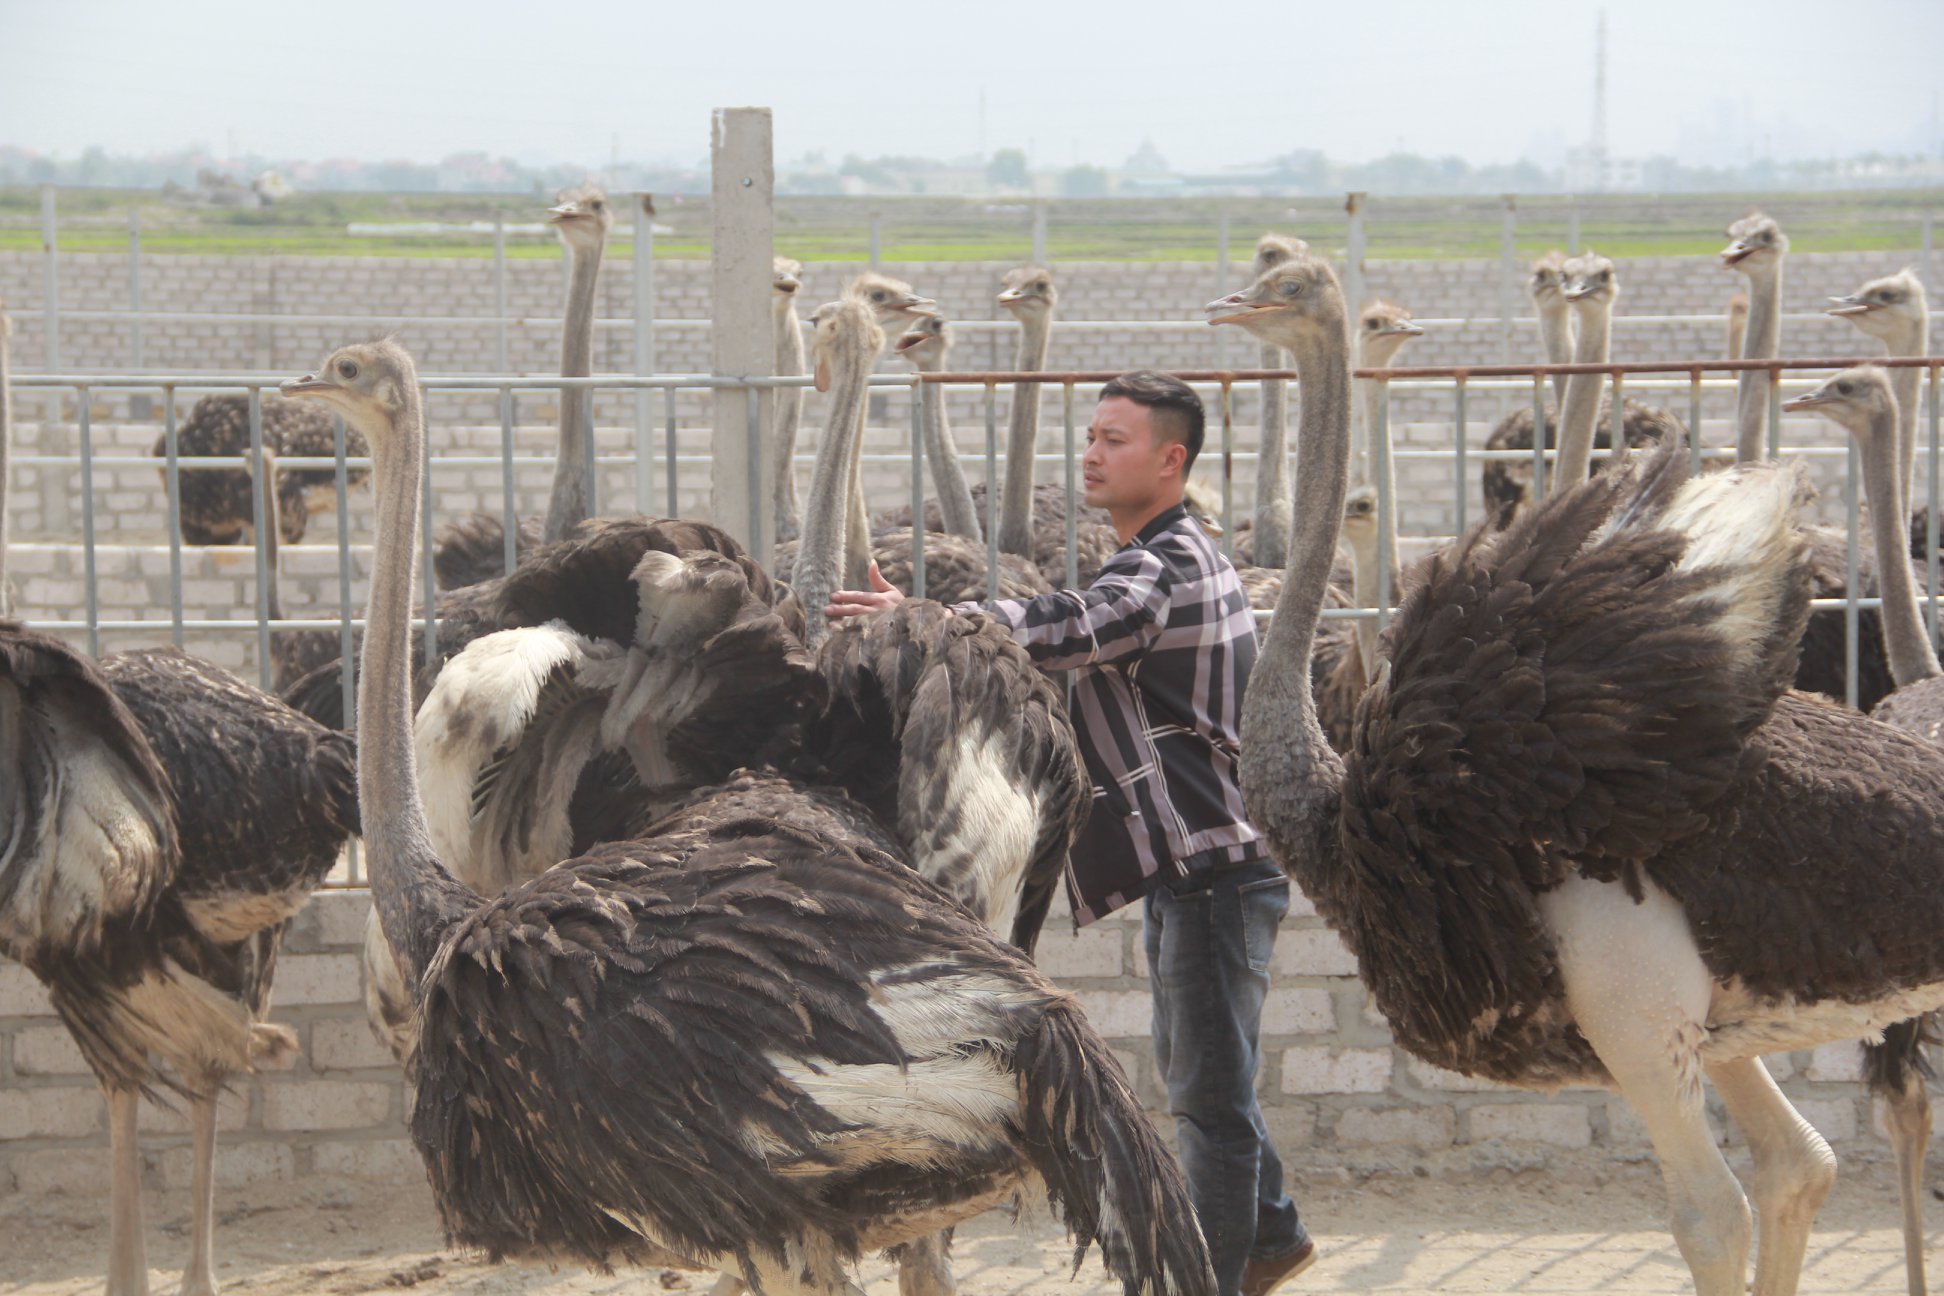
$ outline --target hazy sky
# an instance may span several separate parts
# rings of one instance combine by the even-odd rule
[[[688,161],[706,157],[709,108],[742,103],[774,107],[779,160],[810,152],[950,156],[1009,146],[1028,148],[1039,165],[1120,161],[1149,138],[1177,168],[1220,168],[1306,147],[1361,161],[1395,149],[1504,162],[1526,155],[1547,163],[1589,134],[1596,4],[1410,0],[1317,4],[1159,0],[914,3],[554,0],[550,3],[334,0],[0,0],[0,142],[71,156],[90,144],[137,154],[199,144],[278,156],[434,159],[463,149],[598,166],[609,158]],[[1939,0],[1631,0],[1609,5],[1609,149],[1622,156],[1673,154],[1692,163],[1936,148],[1944,6]]]

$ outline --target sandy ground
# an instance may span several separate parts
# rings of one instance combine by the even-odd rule
[[[1326,1172],[1296,1182],[1299,1204],[1324,1250],[1318,1264],[1284,1293],[1347,1291],[1393,1293],[1688,1293],[1688,1274],[1667,1232],[1659,1175],[1652,1166],[1577,1154],[1545,1168],[1456,1174]],[[534,1293],[706,1292],[706,1275],[636,1270],[608,1275],[487,1264],[444,1251],[425,1186],[321,1178],[299,1183],[258,1184],[219,1193],[218,1274],[226,1292],[286,1296],[394,1291],[495,1296]],[[1905,1290],[1894,1184],[1887,1163],[1846,1167],[1812,1235],[1801,1293],[1901,1293]],[[103,1198],[17,1195],[0,1199],[0,1292],[60,1296],[100,1291],[106,1236]],[[1092,1255],[1070,1283],[1068,1251],[1050,1223],[1022,1230],[997,1212],[961,1227],[952,1257],[964,1293],[1106,1293],[1117,1290]],[[186,1247],[186,1201],[152,1194],[147,1203],[152,1288],[159,1295],[174,1292]],[[892,1267],[872,1258],[858,1275],[871,1296],[896,1296]]]

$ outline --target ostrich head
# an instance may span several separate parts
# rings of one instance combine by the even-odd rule
[[[1003,286],[996,302],[1023,323],[1030,317],[1044,317],[1050,314],[1057,303],[1057,292],[1050,269],[1036,266],[1024,266],[1006,273],[1002,280]]]
[[[1374,549],[1376,541],[1377,513],[1377,493],[1374,485],[1362,484],[1350,490],[1346,496],[1341,527],[1342,538],[1355,551]]]
[[[1619,287],[1614,265],[1611,260],[1589,249],[1585,254],[1565,261],[1563,269],[1564,279],[1563,294],[1567,302],[1580,309],[1610,309],[1619,294]]]
[[[1341,293],[1332,270],[1323,259],[1303,252],[1264,272],[1246,289],[1209,303],[1205,308],[1211,325],[1237,324],[1264,341],[1295,350],[1316,339],[1320,333],[1341,345],[1347,333]]]
[[[1300,238],[1265,232],[1257,241],[1252,264],[1253,271],[1258,275],[1298,255],[1308,251],[1308,244]]]
[[[897,340],[894,347],[898,354],[918,368],[940,367],[952,343],[952,332],[948,321],[939,313],[917,319]]]
[[[395,449],[394,420],[416,403],[416,370],[410,354],[394,340],[388,338],[377,342],[348,345],[332,353],[318,371],[281,383],[282,395],[320,400],[345,419],[346,424],[362,433],[377,453],[389,453]]]
[[[1757,211],[1730,225],[1727,231],[1730,243],[1720,254],[1725,267],[1751,276],[1778,268],[1789,247],[1788,239],[1776,221]]]
[[[872,312],[880,328],[901,327],[916,319],[935,313],[937,308],[934,300],[916,295],[908,283],[870,270],[857,276],[844,288],[844,295],[864,302]]]
[[[801,266],[799,261],[776,255],[773,259],[772,304],[773,312],[779,320],[790,310],[801,285]]]
[[[1358,334],[1361,367],[1376,368],[1388,367],[1402,346],[1423,333],[1423,328],[1415,324],[1407,308],[1378,299],[1365,307],[1359,316]]]
[[[1836,304],[1826,313],[1845,318],[1863,332],[1886,342],[1927,323],[1927,298],[1921,281],[1908,268],[1895,274],[1867,282],[1853,294],[1829,299]]]
[[[574,250],[590,250],[602,247],[614,220],[606,193],[599,187],[589,184],[563,190],[556,195],[557,205],[549,210],[548,219],[556,228],[567,245]]]
[[[815,387],[820,392],[830,391],[832,373],[846,365],[860,366],[867,373],[885,344],[884,334],[875,317],[876,313],[868,301],[853,295],[818,306],[809,318],[813,328],[812,346],[815,359]]]
[[[1789,412],[1812,411],[1824,415],[1866,444],[1876,426],[1895,428],[1895,398],[1886,370],[1876,365],[1864,365],[1839,372],[1813,391],[1784,402],[1781,409]],[[1877,422],[1886,414],[1891,415],[1887,422]]]
[[[1564,253],[1556,249],[1550,251],[1532,263],[1529,293],[1537,308],[1542,312],[1550,308],[1556,309],[1564,304],[1565,270],[1567,259]]]

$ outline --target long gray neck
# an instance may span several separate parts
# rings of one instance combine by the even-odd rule
[[[1281,568],[1287,564],[1292,505],[1287,446],[1287,383],[1281,379],[1269,379],[1261,383],[1261,425],[1254,514],[1255,561],[1260,567]],[[1290,366],[1283,348],[1265,343],[1260,348],[1260,363],[1263,368],[1281,370]]]
[[[826,425],[819,442],[802,523],[802,536],[795,570],[796,590],[804,606],[807,621],[806,642],[813,649],[830,633],[823,612],[846,570],[847,531],[852,469],[864,418],[870,360],[845,356],[834,362]]]
[[[553,486],[545,522],[544,539],[549,542],[565,538],[593,512],[596,492],[591,388],[563,388],[560,405],[560,434]],[[562,377],[586,377],[592,374],[595,292],[603,249],[599,243],[584,252],[578,244],[568,244],[572,275],[564,322],[561,373]]]
[[[794,459],[804,397],[802,387],[782,387],[774,390],[773,475],[773,520],[777,541],[799,537],[800,515],[794,470]],[[801,326],[793,294],[787,297],[775,320],[775,373],[779,376],[801,376],[805,371],[805,350]]]
[[[1563,299],[1538,306],[1538,326],[1547,364],[1569,363],[1575,346],[1572,310]],[[1555,403],[1562,408],[1566,399],[1567,375],[1554,374],[1551,379],[1555,389]]]
[[[920,390],[927,456],[938,498],[944,532],[983,543],[984,535],[949,422],[945,385],[923,384]],[[942,348],[921,360],[919,367],[926,372],[943,372],[946,367],[946,352]],[[922,520],[914,519],[914,530],[922,526]]]
[[[1898,688],[1944,673],[1920,618],[1917,591],[1907,549],[1906,507],[1899,476],[1898,423],[1888,410],[1873,418],[1871,433],[1862,443],[1863,474],[1875,551],[1885,645],[1893,679]]]
[[[1778,258],[1770,268],[1765,268],[1750,276],[1749,308],[1741,359],[1771,359],[1777,356],[1779,348],[1781,263]],[[1770,386],[1768,374],[1758,369],[1739,374],[1737,416],[1737,462],[1755,462],[1764,457]]]
[[[1603,374],[1571,374],[1567,380],[1562,409],[1554,490],[1567,488],[1587,480],[1601,393],[1606,380]],[[1610,359],[1611,302],[1593,301],[1577,311],[1577,335],[1572,362],[1582,364],[1607,363]]]
[[[1015,383],[1010,413],[1007,458],[1000,514],[999,548],[1007,552],[1026,557],[1032,556],[1032,510],[1035,458],[1039,428],[1042,385],[1037,383]],[[1021,334],[1014,367],[1017,372],[1034,372],[1044,370],[1049,350],[1051,317],[1049,312],[1030,312],[1021,319]]]
[[[1378,575],[1379,553],[1379,536],[1374,530],[1369,534],[1355,538],[1348,545],[1353,571],[1353,601],[1359,609],[1379,608],[1384,595],[1380,593]],[[1378,630],[1375,619],[1360,618],[1353,623],[1359,670],[1366,682],[1376,662]],[[1385,583],[1395,583],[1395,571],[1393,566]]]
[[[1922,370],[1914,366],[1890,369],[1891,386],[1899,407],[1899,431],[1898,435],[1902,513],[1907,514],[1911,511],[1914,467],[1917,445],[1917,426]],[[1928,314],[1921,312],[1912,326],[1899,332],[1889,343],[1889,354],[1903,356],[1921,356],[1928,353]]]
[[[1347,336],[1339,319],[1336,336],[1306,335],[1292,354],[1302,383],[1291,558],[1273,617],[1244,697],[1241,718],[1245,802],[1254,822],[1269,834],[1286,869],[1329,868],[1337,851],[1333,803],[1340,793],[1344,768],[1318,725],[1310,681],[1315,635],[1327,589],[1348,481],[1350,394]]]
[[[371,435],[377,508],[374,559],[359,688],[358,784],[364,840],[369,854],[372,892],[385,936],[415,992],[447,929],[478,904],[477,898],[448,874],[430,846],[415,767],[409,640],[412,632],[414,556],[418,553],[423,437],[418,393],[413,388],[389,435]]]
[[[12,593],[7,574],[9,541],[8,505],[10,488],[10,456],[13,427],[11,403],[9,344],[9,322],[4,313],[0,311],[0,616],[11,616],[13,611]]]

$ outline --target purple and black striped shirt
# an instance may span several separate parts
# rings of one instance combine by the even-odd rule
[[[1094,582],[1084,590],[1063,590],[1033,598],[962,604],[955,610],[987,612],[1006,625],[1040,667],[1073,670],[1072,718],[1093,787],[1092,813],[1072,853],[1067,885],[1076,922],[1083,926],[1140,898],[1160,882],[1202,870],[1264,857],[1266,851],[1246,817],[1238,780],[1240,706],[1257,650],[1253,615],[1235,570],[1184,507],[1176,506],[1157,516],[1104,564]]]

